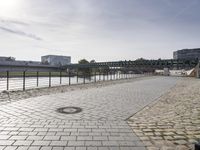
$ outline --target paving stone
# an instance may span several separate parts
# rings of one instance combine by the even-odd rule
[[[178,145],[176,148],[176,150],[187,150],[190,149],[186,146],[182,145]]]
[[[75,150],[75,147],[65,147],[64,150]]]
[[[98,150],[109,150],[109,148],[107,147],[98,147]]]
[[[21,128],[17,131],[30,132],[34,130],[34,128]]]
[[[84,146],[84,141],[69,141],[68,144],[68,146]]]
[[[85,141],[85,145],[88,146],[102,146],[102,145],[101,141]]]
[[[53,146],[67,146],[67,143],[69,142],[65,141],[52,141],[50,145]]]
[[[53,147],[52,150],[64,150],[64,147]]]
[[[91,141],[93,139],[92,136],[78,136],[77,139],[77,141]]]
[[[87,147],[87,150],[98,150],[98,147]]]
[[[100,141],[104,141],[108,140],[108,137],[106,136],[95,136],[94,135],[93,140],[97,141],[95,140]]]
[[[76,147],[76,150],[86,150],[86,147]]]
[[[56,132],[56,135],[61,136],[61,135],[64,136],[69,136],[70,134],[70,132]]]
[[[37,132],[47,132],[48,130],[48,128],[35,128],[34,131]]]
[[[12,136],[8,135],[0,135],[0,140],[6,140],[10,138]]]
[[[52,150],[52,146],[42,146],[40,150]]]
[[[27,140],[41,140],[45,137],[43,136],[29,136],[28,135]]]
[[[17,148],[17,146],[7,146],[7,148],[6,146],[4,150],[16,150]]]
[[[28,150],[40,150],[41,147],[39,146],[31,146],[31,148],[30,146]]]
[[[6,146],[0,146],[0,150],[3,150],[5,147]]]
[[[27,146],[18,146],[17,150],[28,150],[29,147]]]
[[[119,145],[117,141],[102,141],[103,146],[118,146]]]
[[[0,140],[0,146],[9,146],[10,144],[10,146],[16,141],[12,140]]]
[[[16,136],[11,136],[10,139],[13,140],[24,140],[28,137],[26,136],[20,136],[14,135]]]
[[[75,136],[61,136],[61,140],[64,140],[69,141],[70,140],[74,141],[78,138]]]
[[[109,150],[120,150],[120,147],[109,147]]]
[[[40,146],[46,146],[50,145],[51,141],[35,141],[31,144],[33,145]]]
[[[60,136],[45,136],[43,140],[59,140],[60,138]]]
[[[33,142],[33,141],[19,140],[18,140],[12,145],[23,146],[28,146],[32,144]]]
[[[121,141],[125,140],[125,138],[121,136],[108,136],[109,140],[114,141]]]

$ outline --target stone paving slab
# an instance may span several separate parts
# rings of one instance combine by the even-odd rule
[[[102,150],[106,149],[135,150],[143,150],[145,149],[144,145],[138,137],[133,132],[125,120],[148,104],[150,103],[160,96],[176,84],[177,78],[161,77],[153,77],[135,81],[112,85],[99,88],[94,88],[83,90],[77,90],[63,93],[47,95],[8,103],[1,105],[0,110],[0,150],[11,149],[57,149],[55,150],[64,149],[85,149],[89,150],[95,149]],[[57,107],[72,106],[81,107],[83,111],[76,114],[61,114],[56,111]]]
[[[172,88],[169,92],[161,96],[156,103],[154,103],[146,107],[142,110],[133,115],[128,121],[129,124],[133,130],[140,138],[149,150],[166,150],[164,149],[171,150],[189,150],[194,149],[194,144],[200,140],[200,105],[199,101],[200,93],[200,80],[192,78],[184,78],[178,82],[176,86]]]

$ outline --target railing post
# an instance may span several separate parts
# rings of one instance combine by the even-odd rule
[[[78,82],[78,78],[79,72],[77,68],[77,70],[77,84]]]
[[[89,72],[89,82],[91,82],[91,72]]]
[[[103,81],[105,81],[105,71],[103,71]]]
[[[9,90],[9,71],[7,71],[7,90]]]
[[[99,82],[101,80],[101,76],[100,71],[99,69]]]
[[[60,71],[60,86],[62,83],[62,71]]]
[[[49,87],[51,87],[51,72],[49,72]]]
[[[95,69],[94,80],[95,83],[96,81],[96,67]]]
[[[69,76],[71,76],[70,72],[70,68],[68,73],[69,81],[69,85],[71,85],[71,77]]]
[[[109,74],[107,69],[107,82],[109,79]]]
[[[38,70],[36,74],[37,82],[37,88],[39,85],[39,74]]]
[[[119,71],[117,71],[117,79],[119,79]]]
[[[112,80],[112,70],[110,73],[110,80]]]
[[[25,91],[25,83],[26,73],[27,72],[23,71],[23,91]]]
[[[84,77],[83,82],[85,85],[85,74],[84,72]]]

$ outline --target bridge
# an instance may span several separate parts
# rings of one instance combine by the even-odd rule
[[[182,59],[178,60],[170,59],[147,60],[143,59],[137,59],[139,60],[131,61],[120,61],[104,62],[100,62],[84,64],[71,64],[64,66],[59,66],[61,67],[55,66],[41,64],[39,65],[29,65],[31,64],[23,65],[18,65],[13,62],[14,63],[6,64],[0,64],[0,72],[9,71],[31,71],[29,72],[43,71],[47,72],[52,71],[58,72],[59,71],[64,71],[68,69],[70,70],[74,69],[83,68],[96,68],[119,69],[138,70],[142,71],[151,72],[157,69],[169,68],[170,69],[191,69],[197,66],[200,60],[196,59]]]

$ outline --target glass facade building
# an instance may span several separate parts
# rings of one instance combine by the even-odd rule
[[[176,59],[199,59],[200,61],[200,48],[195,48],[197,49],[184,49],[176,51],[173,53],[173,58]]]

